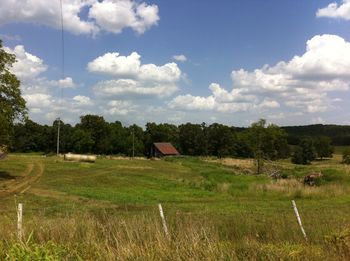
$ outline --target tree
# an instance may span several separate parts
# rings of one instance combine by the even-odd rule
[[[309,164],[316,158],[316,154],[314,146],[312,139],[308,138],[303,138],[300,142],[298,146],[295,150],[292,157],[292,163],[297,164],[302,164],[304,165]]]
[[[216,123],[212,123],[206,130],[208,138],[208,148],[209,154],[214,155],[220,158],[226,156],[235,156],[236,149],[235,147],[237,143],[237,139],[234,132],[227,126],[220,124]]]
[[[257,167],[257,174],[261,174],[264,159],[274,160],[287,157],[289,154],[289,147],[287,143],[287,135],[285,131],[276,125],[272,124],[267,125],[265,119],[261,119],[257,122],[253,123],[247,131],[246,138],[255,158]]]
[[[79,117],[81,118],[81,122],[75,126],[87,132],[89,132],[94,143],[92,147],[92,151],[91,152],[99,154],[104,154],[109,153],[108,148],[110,132],[109,126],[102,116],[92,115],[87,115]]]
[[[331,140],[329,137],[323,136],[319,136],[316,140],[314,145],[318,157],[322,159],[325,157],[332,157],[334,150],[333,146],[331,144]]]
[[[197,124],[188,123],[181,125],[179,127],[179,141],[181,150],[181,154],[182,153],[186,155],[206,155],[207,153],[207,139],[205,133],[205,124],[199,125],[201,124]]]
[[[3,48],[1,39],[0,41],[0,144],[6,145],[10,144],[11,137],[13,133],[13,124],[16,119],[24,119],[26,115],[26,111],[25,100],[21,97],[20,82],[15,75],[10,72],[10,69],[15,61],[15,55],[7,53]]]

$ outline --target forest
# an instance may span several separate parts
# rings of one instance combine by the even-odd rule
[[[135,124],[130,126],[124,126],[120,121],[108,122],[101,116],[95,115],[80,116],[80,122],[74,126],[60,121],[60,152],[64,153],[69,152],[105,155],[118,155],[131,156],[133,147],[136,156],[149,156],[150,148],[154,142],[170,142],[184,155],[201,155],[222,157],[229,156],[243,158],[253,157],[260,152],[263,158],[274,160],[288,157],[298,150],[296,145],[310,147],[312,160],[317,157],[328,157],[332,155],[332,145],[349,145],[350,135],[350,126],[318,125],[287,127],[279,127],[273,124],[268,124],[263,119],[246,128],[229,126],[215,123],[209,125],[205,123],[199,124],[188,123],[177,126],[172,124],[162,123],[147,123],[144,128]],[[15,123],[10,147],[11,152],[42,152],[47,154],[56,152],[57,130],[58,121],[54,121],[52,126],[38,124],[29,119],[21,123]]]

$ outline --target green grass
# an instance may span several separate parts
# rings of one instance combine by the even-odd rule
[[[52,256],[46,260],[69,259],[70,253],[76,253],[75,257],[92,260],[119,259],[166,259],[167,255],[176,256],[181,260],[191,253],[198,259],[202,259],[200,253],[212,260],[219,259],[259,259],[257,253],[266,259],[298,259],[307,254],[309,259],[316,260],[321,257],[337,258],[346,255],[349,250],[345,244],[341,251],[337,248],[345,236],[338,238],[350,226],[350,168],[339,163],[342,157],[337,154],[334,158],[315,162],[311,165],[301,166],[294,165],[285,160],[277,163],[280,172],[285,174],[290,178],[280,181],[274,181],[264,175],[247,175],[240,168],[205,161],[197,157],[170,158],[163,160],[119,160],[99,159],[94,163],[65,162],[59,158],[24,154],[12,154],[5,160],[0,162],[0,171],[9,175],[18,176],[25,172],[29,164],[34,164],[32,176],[37,172],[41,163],[45,168],[43,176],[25,193],[17,195],[16,200],[24,203],[25,223],[27,239],[31,230],[33,235],[25,246],[15,244],[15,206],[13,197],[5,198],[0,204],[0,231],[5,231],[0,237],[0,249],[9,256],[35,255],[35,251]],[[163,239],[157,208],[157,203],[162,203],[171,233],[176,239],[171,245],[160,243]],[[291,207],[291,198],[296,200],[306,230],[310,239],[311,246],[305,246]],[[320,170],[324,175],[320,186],[315,188],[304,187],[299,181],[305,174]],[[122,238],[113,239],[108,233],[109,226],[117,234],[122,233]],[[100,251],[102,256],[96,257],[87,247]],[[86,245],[90,237],[95,237],[96,245]],[[333,236],[333,240],[330,244],[326,239]],[[146,250],[148,242],[151,248]],[[146,238],[144,233],[150,233]]]

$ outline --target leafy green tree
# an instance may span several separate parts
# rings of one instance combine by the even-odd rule
[[[50,128],[44,124],[44,126],[34,122],[27,118],[24,123],[18,123],[14,125],[14,136],[12,144],[12,150],[16,151],[27,152],[49,152],[50,136]]]
[[[75,128],[72,133],[72,138],[71,136],[72,142],[72,151],[78,153],[91,153],[93,148],[94,142],[94,141],[90,132],[89,131],[78,128]]]
[[[209,154],[219,157],[230,156],[236,156],[236,150],[237,138],[234,132],[227,126],[221,124],[215,123],[209,126],[206,130],[208,139],[208,148]]]
[[[109,138],[110,142],[109,143],[111,148],[110,149],[110,153],[113,154],[127,154],[127,149],[126,138],[128,135],[128,129],[123,127],[121,122],[120,121],[116,121],[110,124],[109,123],[110,130],[110,134]]]
[[[106,122],[102,116],[94,115],[87,115],[79,117],[81,118],[81,122],[75,126],[90,133],[92,139],[94,143],[92,147],[92,152],[94,153],[101,154],[105,154],[109,152],[107,148],[109,148],[109,139],[110,131],[108,123]]]
[[[261,118],[258,122],[253,123],[247,131],[246,139],[250,147],[256,161],[257,169],[257,174],[260,174],[262,171],[263,163],[265,159],[274,160],[287,157],[289,154],[289,147],[287,143],[287,135],[285,131],[276,125],[272,124],[267,125],[266,120]]]
[[[304,164],[304,165],[312,163],[310,162],[314,160],[315,160],[317,155],[314,147],[313,140],[309,138],[303,138],[300,142],[298,146],[295,150],[291,160],[292,160],[292,163],[297,164]]]
[[[1,39],[0,41],[0,144],[6,145],[10,144],[11,137],[13,133],[13,124],[16,119],[20,120],[25,118],[26,114],[25,100],[21,97],[20,82],[15,75],[10,72],[10,69],[15,61],[15,55],[7,53],[3,48]]]
[[[69,124],[64,123],[61,119],[60,122],[60,152],[62,153],[66,153],[74,150],[72,146],[72,139],[71,141],[72,135],[73,127]],[[54,120],[51,130],[51,138],[49,139],[50,145],[50,149],[51,153],[56,151],[57,142],[58,120]]]
[[[205,124],[197,124],[185,123],[187,124],[180,125],[179,128],[179,140],[181,151],[182,154],[189,155],[206,155],[207,153],[207,137],[205,132],[205,128],[206,128]]]
[[[143,142],[144,138],[144,134],[143,129],[135,124],[125,129],[127,134],[126,141],[126,154],[129,156],[142,156],[144,152],[144,144]]]
[[[325,136],[319,136],[316,140],[314,144],[315,149],[318,157],[322,159],[325,157],[332,157],[334,150],[333,146],[331,144],[332,142],[330,138]]]

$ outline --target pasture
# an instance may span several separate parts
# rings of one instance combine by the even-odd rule
[[[341,260],[350,258],[350,167],[340,164],[341,156],[337,154],[331,159],[316,161],[306,166],[294,165],[285,160],[265,164],[266,171],[278,169],[284,178],[275,180],[266,175],[254,175],[254,163],[248,160],[222,159],[190,157],[169,158],[161,160],[100,158],[94,163],[65,162],[60,158],[29,154],[12,154],[0,163],[0,259],[21,260],[25,257],[29,260],[288,260],[317,260],[324,259]],[[16,205],[19,201],[24,204],[24,240],[19,243],[16,237]],[[304,186],[300,181],[304,175],[315,171],[324,173],[319,185],[315,187]],[[305,242],[297,223],[291,204],[292,198],[296,201],[309,241]],[[162,204],[171,239],[165,237],[158,211],[158,203]]]

